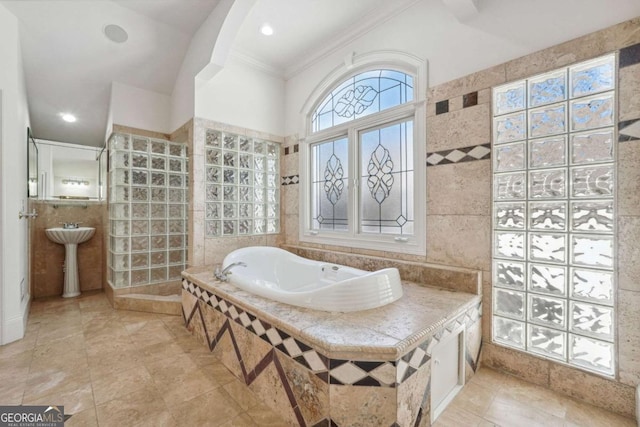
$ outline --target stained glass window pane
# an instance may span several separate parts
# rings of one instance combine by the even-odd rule
[[[318,105],[312,116],[312,131],[316,132],[325,129],[409,102],[413,100],[413,77],[398,71],[379,69],[358,74],[344,81],[331,91]]]
[[[311,230],[332,230],[343,231],[348,229],[348,202],[349,198],[348,153],[348,141],[346,137],[335,140],[313,145],[311,151],[310,179],[311,183]]]
[[[413,234],[413,207],[412,203],[413,195],[413,121],[406,121],[381,128],[363,132],[360,136],[360,214],[359,223],[361,231],[365,233],[387,233],[403,235],[408,234]]]

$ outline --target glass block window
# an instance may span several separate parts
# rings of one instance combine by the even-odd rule
[[[614,222],[615,214],[614,193],[615,149],[614,141],[615,107],[615,55],[609,55],[493,89],[493,190],[493,341],[587,370],[610,376],[615,375],[614,340]]]
[[[312,116],[312,132],[319,131],[409,102],[413,101],[413,77],[399,71],[380,69],[360,73],[344,81],[332,90],[318,105]]]
[[[273,234],[279,232],[280,202],[279,175],[280,145],[277,143],[215,130],[207,130],[205,144],[205,229],[207,237],[254,235]]]
[[[188,163],[186,145],[128,134],[115,134],[109,141],[109,155],[110,159],[109,186],[110,229],[109,236],[108,280],[117,288],[180,280],[186,263],[187,229]]]

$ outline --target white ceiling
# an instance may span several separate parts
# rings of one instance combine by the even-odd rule
[[[120,0],[112,1],[94,0],[76,1],[62,0],[52,1],[22,0],[1,2],[20,20],[20,35],[32,130],[36,138],[96,146],[103,146],[106,127],[110,95],[111,82],[115,81],[148,90],[170,95],[180,67],[192,36],[219,0],[189,0],[186,8],[184,0]],[[129,40],[123,44],[116,44],[106,39],[102,31],[106,24],[119,24],[129,33]],[[68,112],[77,116],[77,122],[70,125],[60,120],[60,112]]]
[[[253,59],[271,68],[274,72],[285,75],[304,58],[317,56],[357,32],[362,30],[362,24],[375,23],[387,17],[395,11],[401,10],[416,0],[350,0],[258,0],[239,30],[233,48],[235,54]],[[274,28],[274,35],[267,37],[263,36],[259,30],[266,22]]]
[[[36,138],[98,146],[103,144],[106,127],[111,81],[170,95],[191,38],[220,0],[0,0],[20,20],[21,41],[32,128]],[[471,28],[492,36],[511,49],[503,55],[524,55],[571,39],[640,15],[640,0],[307,0],[258,0],[238,32],[231,55],[286,79],[362,34],[414,4],[420,3],[420,13],[426,13],[422,35],[427,31],[431,45],[440,46],[432,40],[442,40],[440,52],[427,55],[430,59],[462,61],[459,72],[473,72],[473,57],[484,53],[474,51],[467,59],[456,57],[452,49],[465,43],[465,30]],[[129,40],[122,45],[107,41],[102,32],[104,26],[111,23],[121,25],[129,34]],[[464,8],[477,3],[479,12],[462,23],[452,18],[451,2]],[[265,37],[259,33],[260,26],[267,21],[276,29],[273,36]],[[79,117],[74,125],[60,121],[60,112],[71,112]],[[448,73],[440,79],[459,77]]]

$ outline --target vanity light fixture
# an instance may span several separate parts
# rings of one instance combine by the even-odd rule
[[[267,23],[266,23],[262,25],[260,29],[261,33],[266,36],[270,36],[273,35],[274,31],[273,27]]]
[[[80,179],[72,178],[66,178],[62,180],[62,183],[66,185],[80,185],[87,186],[89,185],[89,181]]]
[[[75,116],[71,114],[67,113],[61,113],[61,116],[64,121],[69,123],[73,123],[77,120]]]

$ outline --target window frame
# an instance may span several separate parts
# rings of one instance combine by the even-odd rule
[[[398,52],[376,52],[355,58],[356,66],[339,67],[320,84],[309,98],[303,112],[305,135],[300,141],[299,238],[301,242],[419,255],[426,255],[426,157],[426,62],[406,53]],[[360,202],[359,180],[360,174],[360,135],[364,132],[389,126],[406,121],[413,121],[413,172],[414,176],[413,197],[414,231],[412,235],[364,233],[360,231],[360,220],[359,216]],[[406,73],[413,78],[413,101],[362,117],[313,133],[312,126],[313,112],[333,89],[348,79],[358,74],[377,69],[387,69]],[[317,230],[311,229],[311,146],[343,137],[347,138],[349,158],[348,163],[349,172],[348,187],[348,231]]]

